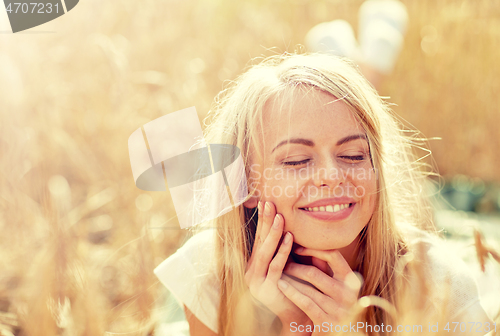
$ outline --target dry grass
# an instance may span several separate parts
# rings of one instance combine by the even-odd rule
[[[481,233],[477,230],[474,231],[475,246],[479,263],[482,271],[485,272],[485,263],[490,257],[497,262],[500,268],[500,253],[484,243],[484,238]],[[500,324],[500,310],[495,317],[494,315],[493,319],[497,326]],[[492,335],[496,336],[500,336],[500,328],[495,328],[497,329]]]
[[[110,1],[84,0],[67,15],[34,30],[56,33],[0,35],[0,225],[2,232],[0,247],[0,327],[17,335],[98,335],[105,331],[146,334],[159,287],[151,270],[182,243],[184,235],[179,229],[168,193],[143,192],[134,187],[128,156],[127,137],[141,125],[164,114],[195,105],[202,119],[224,80],[232,79],[241,72],[251,58],[295,50],[311,26],[322,21],[343,17],[356,25],[356,12],[362,0],[303,1],[264,1],[202,0],[194,2],[176,0]],[[496,128],[499,123],[500,51],[500,2],[493,0],[406,0],[411,20],[404,50],[393,75],[382,85],[381,94],[392,96],[396,111],[429,137],[440,136],[444,140],[431,143],[437,165],[443,174],[462,173],[498,183],[500,137]],[[165,225],[166,231],[147,228]]]

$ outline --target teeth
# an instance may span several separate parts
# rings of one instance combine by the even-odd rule
[[[310,211],[315,212],[320,211],[324,212],[324,211],[333,213],[345,209],[349,207],[349,204],[344,204],[338,205],[340,204],[336,204],[332,206],[332,205],[323,206],[311,208],[306,208],[307,211]]]

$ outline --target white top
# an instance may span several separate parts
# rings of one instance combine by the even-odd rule
[[[181,305],[185,305],[200,321],[217,334],[218,326],[218,314],[220,291],[220,284],[217,278],[215,270],[216,265],[214,252],[215,250],[215,229],[207,229],[196,234],[192,237],[175,253],[162,262],[154,271],[155,274],[174,296]]]
[[[160,264],[154,271],[159,280],[163,283],[182,305],[186,306],[199,320],[216,333],[218,328],[218,314],[220,286],[215,270],[215,229],[207,229],[193,236],[175,253]],[[449,253],[438,238],[417,229],[404,230],[410,238],[410,244],[422,242],[431,265],[431,281],[436,284],[441,284],[450,279],[450,294],[448,298],[450,321],[461,321],[484,322],[489,321],[480,303],[476,282],[471,275],[471,271],[461,259]]]

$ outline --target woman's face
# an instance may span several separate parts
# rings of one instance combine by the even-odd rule
[[[367,139],[364,131],[344,102],[323,91],[313,90],[297,90],[292,99],[271,101],[264,110],[263,141],[264,158],[252,158],[250,181],[250,189],[256,181],[257,193],[261,200],[273,202],[285,221],[285,231],[290,231],[294,236],[294,241],[302,246],[321,250],[348,248],[371,218],[375,207],[377,186],[376,175],[372,167]]]

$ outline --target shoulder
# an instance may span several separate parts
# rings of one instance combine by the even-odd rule
[[[186,243],[173,254],[160,264],[154,271],[162,283],[164,279],[170,278],[173,273],[179,276],[195,275],[197,277],[203,277],[212,276],[215,272],[216,263],[215,252],[215,230],[204,230],[190,238]],[[189,279],[181,279],[184,281]]]
[[[202,322],[213,331],[217,333],[217,315],[219,303],[220,292],[216,269],[215,242],[215,230],[208,229],[194,235],[176,252],[160,264],[154,271],[155,274],[162,283],[179,302],[184,305]]]

